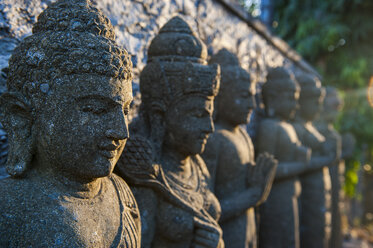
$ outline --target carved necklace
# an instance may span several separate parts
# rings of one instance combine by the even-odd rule
[[[188,178],[189,183],[186,183],[183,179],[183,181],[172,173],[167,173],[166,176],[172,189],[174,190],[176,194],[183,198],[187,200],[187,202],[200,209],[204,209],[205,195],[203,190],[201,187],[203,183],[199,181],[203,180],[201,172],[198,168],[198,165],[196,165],[192,158],[191,163],[191,169],[192,169],[190,178]]]

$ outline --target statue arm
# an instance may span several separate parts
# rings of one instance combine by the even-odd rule
[[[261,196],[261,189],[259,188],[253,187],[255,188],[247,188],[245,191],[237,193],[232,196],[224,198],[219,199],[222,211],[222,213],[219,221],[223,222],[230,219],[231,218],[239,215],[243,212],[252,207],[255,207]]]
[[[156,229],[156,218],[158,202],[157,195],[151,188],[141,187],[136,186],[131,188],[136,200],[139,208],[141,220],[141,248],[151,248],[153,239]]]
[[[310,166],[311,153],[311,149],[308,148],[297,143],[298,144],[294,144],[295,146],[296,151],[295,161],[279,161],[276,174],[276,179],[282,179],[296,176],[301,174],[305,172]]]
[[[214,192],[215,190],[215,182],[217,169],[219,152],[219,145],[220,143],[214,133],[208,138],[207,143],[205,149],[202,155],[201,156],[204,161],[209,172],[208,184],[211,191]]]
[[[312,172],[312,171],[320,169],[326,166],[330,166],[333,165],[336,160],[336,157],[333,153],[332,155],[314,156],[312,156],[310,162],[310,166],[307,172]]]
[[[279,126],[274,123],[275,122],[263,122],[260,127],[259,131],[258,146],[258,153],[262,153],[266,152],[275,156],[277,149],[281,149],[282,142],[278,140],[278,136],[277,134]],[[282,161],[278,161],[278,165],[276,170],[275,179],[282,179],[295,176],[303,172],[305,168],[305,162],[297,161],[286,162]]]
[[[283,179],[294,177],[302,173],[307,170],[307,163],[305,162],[301,162],[296,161],[292,162],[280,162],[278,163],[278,167],[276,173],[276,179],[280,180]]]

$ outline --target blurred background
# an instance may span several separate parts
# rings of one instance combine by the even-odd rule
[[[147,49],[150,42],[164,24],[174,15],[181,15],[192,27],[206,44],[210,56],[224,47],[236,53],[245,69],[249,71],[256,82],[264,82],[268,67],[284,66],[292,70],[302,70],[320,76],[324,85],[337,87],[344,104],[335,127],[344,137],[345,147],[349,148],[350,156],[345,162],[346,166],[344,190],[345,195],[344,222],[344,231],[346,235],[345,247],[369,247],[369,243],[373,244],[373,68],[373,50],[371,38],[373,38],[373,0],[180,0],[92,0],[108,16],[115,28],[118,43],[126,48],[132,56],[134,68],[134,80],[133,84],[135,99],[130,116],[135,118],[141,99],[138,86],[139,74],[147,60]],[[38,15],[52,0],[0,0],[0,94],[6,91],[6,84],[8,61],[14,49],[20,41],[29,35]],[[4,166],[8,151],[7,136],[0,124],[0,178],[7,177]],[[253,121],[249,132],[255,138],[255,126],[257,122]]]
[[[353,135],[356,141],[356,145],[350,158],[346,160],[346,167],[344,191],[346,195],[345,230],[348,221],[351,226],[350,235],[362,237],[373,242],[373,111],[373,48],[372,44],[373,32],[373,1],[366,0],[240,0],[240,5],[255,18],[259,19],[276,35],[283,39],[317,70],[323,78],[322,82],[324,86],[333,86],[337,88],[344,101],[344,105],[339,117],[338,122],[334,124],[338,131],[348,139]]]

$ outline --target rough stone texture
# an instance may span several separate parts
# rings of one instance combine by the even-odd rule
[[[129,118],[136,115],[138,107],[141,101],[138,91],[139,74],[146,63],[147,57],[147,50],[151,39],[155,37],[159,30],[170,18],[176,14],[183,16],[206,44],[210,55],[225,47],[237,54],[244,68],[249,70],[253,79],[259,81],[263,81],[266,75],[267,67],[282,66],[294,67],[293,63],[283,55],[237,15],[232,12],[218,0],[172,0],[168,1],[160,0],[128,0],[124,1],[110,0],[99,0],[96,4],[111,21],[115,28],[118,43],[124,46],[129,53],[133,55],[134,73],[134,85],[135,97],[133,107],[134,111]],[[52,1],[42,0],[1,0],[0,7],[0,70],[7,66],[9,57],[16,44],[25,37],[31,34],[32,23],[36,22],[36,16]],[[276,43],[280,39],[272,39]]]
[[[302,248],[325,248],[329,247],[330,235],[331,230],[330,197],[331,184],[329,171],[328,167],[334,164],[337,157],[336,150],[326,145],[325,138],[315,127],[313,123],[320,112],[324,95],[324,88],[321,87],[321,82],[316,78],[308,74],[302,73],[295,76],[300,86],[299,108],[297,111],[296,119],[293,124],[300,141],[305,146],[311,148],[312,152],[309,169],[300,176],[302,191],[300,198],[300,240]]]
[[[267,200],[260,208],[259,243],[261,248],[269,248],[273,247],[282,248],[300,248],[299,231],[299,221],[298,200],[301,190],[300,184],[298,176],[305,171],[309,167],[310,149],[302,146],[290,121],[294,116],[298,101],[299,87],[295,81],[293,75],[281,67],[270,70],[267,76],[267,80],[263,87],[263,97],[265,108],[265,117],[261,121],[258,133],[257,152],[267,152],[273,155],[279,162],[276,173],[276,178],[271,191]]]
[[[248,123],[252,111],[255,106],[255,84],[251,82],[250,75],[240,66],[237,56],[223,48],[209,60],[210,64],[218,63],[221,67],[221,87],[215,103],[215,131],[208,139],[206,149],[202,155],[211,174],[212,188],[221,204],[222,210],[222,216],[219,222],[223,230],[223,238],[227,248],[257,248],[257,237],[254,207],[259,205],[267,199],[275,174],[277,163],[272,156],[267,153],[259,154],[255,162],[254,147],[250,138],[244,129],[240,126]]]
[[[7,171],[13,177],[0,180],[0,247],[117,247],[140,248],[140,222],[137,204],[127,183],[112,172],[122,152],[128,137],[128,123],[127,116],[132,96],[132,64],[127,52],[115,44],[113,27],[107,18],[87,0],[59,0],[48,7],[33,26],[33,34],[24,39],[14,51],[10,60],[7,87],[7,91],[0,96],[0,119],[9,135],[9,155],[7,159]]]
[[[153,39],[149,47],[149,60],[140,77],[140,89],[142,96],[142,101],[138,118],[132,123],[131,136],[128,143],[128,149],[124,153],[116,168],[119,174],[129,181],[140,208],[142,227],[142,247],[146,248],[155,247],[192,247],[223,248],[222,233],[217,221],[220,216],[220,204],[209,188],[209,174],[205,164],[199,155],[203,150],[208,136],[213,130],[212,114],[213,110],[213,101],[218,92],[220,79],[220,71],[218,65],[209,66],[206,61],[207,49],[203,43],[182,18],[176,16],[167,22]]]
[[[331,216],[332,220],[331,225],[331,231],[330,248],[341,248],[343,240],[342,229],[343,197],[344,195],[342,187],[344,183],[344,164],[341,159],[342,151],[342,137],[333,126],[337,119],[340,110],[342,106],[342,101],[336,89],[332,87],[326,87],[326,93],[323,105],[323,110],[318,121],[315,126],[320,133],[324,136],[326,141],[325,143],[329,150],[336,154],[337,159],[333,165],[329,167],[329,171],[331,179]]]
[[[277,49],[270,45],[241,19],[227,10],[222,4],[215,0],[175,0],[171,1],[155,0],[138,1],[134,0],[123,1],[109,0],[97,1],[97,5],[111,21],[115,28],[118,44],[122,45],[133,55],[134,71],[135,75],[134,82],[138,83],[138,75],[146,63],[148,46],[159,30],[170,18],[176,14],[183,16],[206,44],[210,55],[225,47],[237,54],[244,68],[249,70],[254,78],[260,81],[264,80],[267,66],[271,67],[292,64],[289,60],[283,57]],[[41,1],[3,0],[0,5],[1,31],[2,38],[9,36],[12,44],[31,34],[32,23],[36,22],[36,17],[47,5],[48,1]],[[5,43],[6,48],[0,58],[0,68],[5,67],[11,51],[14,45]],[[0,44],[4,45],[5,41],[1,40]]]

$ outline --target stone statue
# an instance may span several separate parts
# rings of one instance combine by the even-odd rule
[[[206,47],[181,17],[174,17],[161,28],[158,35],[152,40],[148,52],[148,62],[140,75],[140,88],[142,100],[138,119],[134,121],[130,131],[136,134],[130,137],[126,150],[117,167],[118,173],[129,180],[140,209],[142,225],[142,247],[146,248],[151,247],[167,248],[182,247],[202,247],[209,248],[224,247],[221,230],[217,222],[221,212],[219,203],[209,188],[209,174],[205,164],[199,155],[204,149],[208,135],[214,130],[212,119],[213,107],[213,101],[218,91],[220,79],[220,71],[218,65],[208,66],[206,62],[207,52]]]
[[[262,203],[268,195],[273,181],[277,163],[270,154],[259,154],[255,164],[254,157],[254,148],[251,140],[247,133],[240,125],[248,123],[251,111],[255,106],[255,84],[251,82],[249,73],[241,68],[237,57],[226,49],[222,49],[210,59],[210,63],[218,63],[221,67],[221,87],[216,100],[216,130],[208,139],[205,151],[202,156],[211,174],[212,188],[220,202],[222,210],[222,214],[220,222],[223,232],[223,237],[226,247],[242,248],[249,247],[256,247],[256,227],[254,211],[254,207]]]
[[[344,174],[344,165],[341,159],[342,139],[339,133],[334,129],[333,124],[337,118],[342,105],[342,101],[339,97],[336,89],[332,87],[326,87],[326,94],[323,105],[323,109],[320,120],[315,124],[317,129],[325,138],[325,142],[328,147],[328,149],[337,155],[337,159],[333,166],[329,167],[329,171],[331,179],[331,231],[330,248],[341,248],[343,240],[342,234],[341,217],[342,212],[341,212],[343,193],[342,187]]]
[[[126,51],[116,45],[113,28],[108,19],[87,0],[60,0],[52,4],[38,16],[38,21],[34,26],[32,35],[24,39],[14,51],[9,63],[8,91],[1,96],[0,119],[9,136],[9,154],[7,162],[7,171],[12,177],[0,180],[0,247],[140,247],[140,220],[136,202],[127,184],[112,172],[122,152],[128,137],[127,114],[132,97],[132,66],[130,58]]]
[[[298,201],[301,188],[298,176],[307,170],[310,157],[310,149],[301,145],[299,140],[293,127],[289,122],[294,116],[298,104],[299,92],[299,87],[294,78],[284,67],[277,67],[269,70],[265,83],[262,88],[262,94],[265,107],[265,115],[260,124],[257,141],[257,152],[267,152],[274,155],[278,162],[275,179],[272,189],[266,202],[260,206],[259,245],[262,248],[299,248],[299,224]]]
[[[293,124],[301,143],[312,150],[312,154],[310,162],[310,169],[300,177],[302,192],[300,198],[300,239],[302,248],[319,248],[328,247],[330,236],[330,177],[328,167],[332,165],[336,159],[336,150],[331,151],[326,144],[324,136],[319,133],[312,123],[319,114],[325,94],[325,90],[318,79],[306,73],[300,73],[296,75],[296,79],[301,88],[299,100],[300,109],[297,112],[296,119]]]

